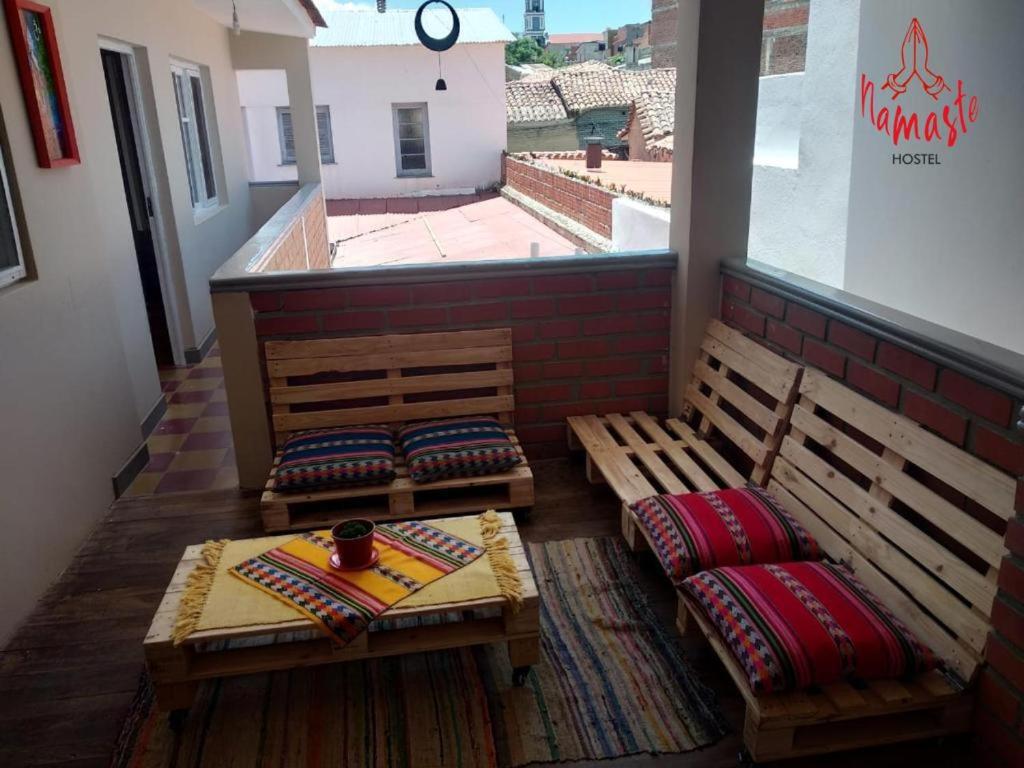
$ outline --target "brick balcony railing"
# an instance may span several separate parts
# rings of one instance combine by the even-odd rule
[[[558,169],[524,161],[505,154],[503,179],[507,185],[560,214],[569,218],[605,238],[612,238],[612,205],[616,195],[593,184],[566,176]]]

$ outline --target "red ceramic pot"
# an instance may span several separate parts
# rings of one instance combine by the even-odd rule
[[[357,569],[367,567],[372,563],[374,552],[374,540],[375,524],[368,520],[357,519],[341,522],[334,526],[331,532],[342,569]]]

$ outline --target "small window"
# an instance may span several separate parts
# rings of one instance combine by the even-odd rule
[[[398,176],[429,176],[431,172],[429,145],[429,129],[427,105],[423,104],[399,104],[393,106],[397,171]]]
[[[26,277],[25,263],[14,212],[10,188],[4,158],[0,153],[0,182],[2,182],[2,191],[0,191],[0,289]]]
[[[216,180],[211,149],[210,127],[207,115],[207,106],[201,74],[198,68],[177,64],[172,66],[172,77],[180,125],[190,192],[194,209],[200,210],[216,206],[218,202]]]
[[[321,164],[331,164],[335,163],[330,108],[326,105],[316,106],[317,126]],[[294,133],[290,108],[280,106],[277,110],[280,149],[282,166],[296,163],[295,152]]]

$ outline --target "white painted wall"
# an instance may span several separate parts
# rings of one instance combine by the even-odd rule
[[[438,75],[438,56],[417,45],[370,48],[311,48],[311,67],[315,102],[331,108],[336,164],[322,167],[325,194],[328,199],[382,197],[448,193],[488,187],[500,181],[500,157],[507,144],[504,47],[500,44],[463,44],[442,55],[442,71],[449,88],[444,93],[434,90]],[[275,107],[288,104],[283,73],[239,72],[242,105],[245,109],[253,181],[295,179],[294,168],[281,167]],[[397,178],[391,104],[427,102],[433,177],[424,178]]]
[[[804,72],[762,77],[759,84],[759,93],[754,160],[754,164],[795,169],[798,165],[800,138]]]
[[[282,165],[277,117],[277,108],[289,104],[287,76],[283,70],[241,70],[236,72],[245,125],[249,175],[250,180],[258,182],[298,181],[296,164]]]
[[[939,153],[942,165],[908,168],[892,165],[893,144],[858,117],[855,125],[853,174],[851,178],[846,290],[1015,351],[1024,353],[1024,163],[1021,159],[1021,128],[1024,124],[1024,51],[1019,42],[1024,29],[1024,5],[1014,0],[989,0],[981,7],[953,0],[895,0],[887,3],[865,3],[862,11],[859,68],[877,82],[893,71],[909,19],[918,16],[928,36],[933,68],[956,88],[956,79],[963,79],[965,90],[979,98],[979,118],[954,149],[917,143],[903,151]],[[927,112],[952,102],[948,93],[937,103],[914,87],[899,103]]]
[[[37,167],[25,108],[7,33],[0,35],[0,105],[9,143],[11,168],[26,215],[26,240],[38,273],[38,278],[0,291],[0,424],[0,464],[8,481],[0,498],[0,606],[0,641],[6,638],[50,582],[59,573],[112,500],[111,478],[140,443],[140,421],[161,395],[149,335],[98,46],[100,36],[129,42],[145,48],[143,79],[152,84],[148,107],[160,130],[154,151],[160,197],[177,266],[175,275],[185,343],[191,347],[213,327],[207,278],[249,235],[249,200],[242,143],[229,137],[241,135],[241,112],[229,55],[228,32],[188,4],[173,0],[92,0],[50,0],[82,157],[82,165],[49,171]],[[200,225],[193,218],[168,62],[173,55],[211,67],[218,129],[223,141],[226,207]]]
[[[618,197],[613,200],[612,209],[612,250],[616,252],[655,249],[667,249],[669,245],[671,214],[669,209],[656,207],[639,201],[624,197]]]
[[[762,78],[758,114],[758,130],[766,129],[765,137],[757,136],[752,194],[751,223],[748,249],[749,257],[835,287],[843,287],[847,241],[847,222],[852,151],[860,0],[814,0],[810,13],[805,74]],[[792,165],[793,118],[799,116],[799,153],[795,169]]]

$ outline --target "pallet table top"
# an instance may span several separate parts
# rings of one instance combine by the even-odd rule
[[[178,614],[179,605],[189,575],[201,561],[202,545],[194,545],[187,548],[177,567],[145,639],[146,652],[171,645],[171,632]],[[213,641],[222,641],[257,636],[277,635],[319,629],[314,622],[296,612],[295,621],[267,625],[257,625],[230,629],[195,632],[184,641],[183,645],[192,646]],[[499,513],[502,523],[499,535],[508,539],[510,554],[516,565],[523,588],[523,612],[537,608],[538,592],[512,513]],[[444,615],[456,611],[506,607],[509,603],[504,597],[496,596],[467,601],[443,603],[431,606],[412,606],[403,608],[401,602],[379,616],[377,622],[416,617]],[[254,599],[263,599],[263,595],[253,589]],[[458,578],[459,574],[455,573],[445,578]]]

